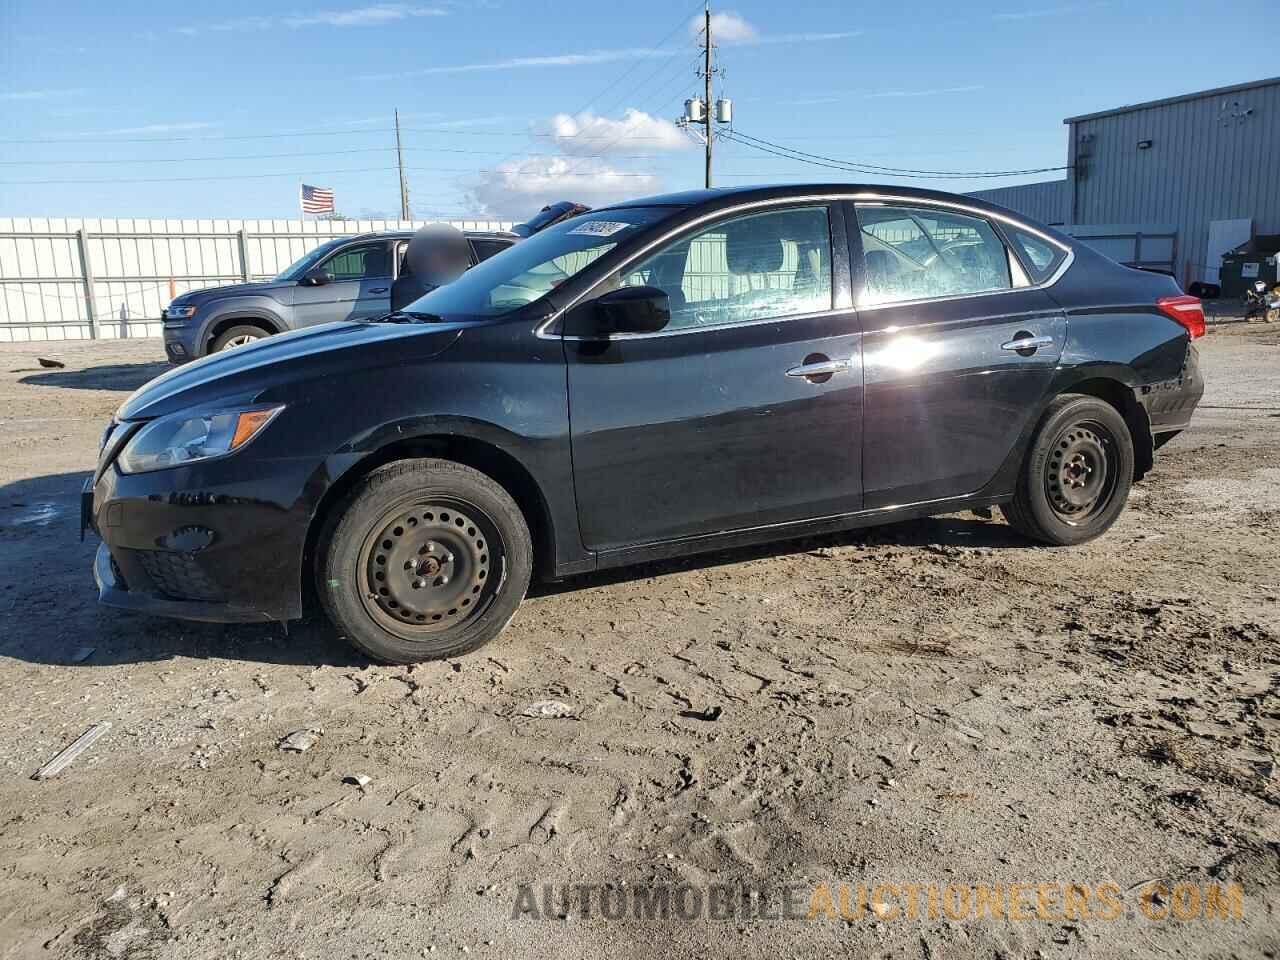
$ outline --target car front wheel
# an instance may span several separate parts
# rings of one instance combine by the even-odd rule
[[[1095,397],[1069,393],[1056,398],[1045,412],[1028,453],[1013,501],[1000,507],[1011,526],[1030,538],[1054,545],[1078,544],[1100,536],[1115,522],[1126,502],[1134,472],[1134,451],[1132,438],[1124,418],[1113,406]]]
[[[214,353],[237,348],[252,343],[269,336],[269,332],[259,326],[248,324],[242,324],[227,329],[216,337],[210,348],[210,352]]]
[[[478,470],[443,459],[414,459],[383,465],[363,479],[337,510],[321,544],[318,563],[318,593],[334,625],[359,649],[379,661],[403,664],[460,655],[476,649],[499,634],[512,619],[528,587],[532,569],[532,548],[528,527],[518,506],[500,484]]]

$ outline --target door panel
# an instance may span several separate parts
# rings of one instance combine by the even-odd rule
[[[355,310],[360,294],[361,280],[337,281],[316,286],[298,285],[294,298],[294,317],[298,327],[350,318]]]
[[[318,266],[336,277],[332,282],[316,286],[298,285],[294,298],[294,318],[297,326],[384,315],[390,310],[391,266],[391,249],[387,240],[344,247]]]
[[[995,474],[1030,417],[1039,409],[1066,340],[1066,317],[1042,291],[1030,289],[922,305],[883,307],[863,311],[866,390],[864,477],[867,509],[959,496],[979,490]],[[1029,356],[1001,347],[1021,335],[1050,338]]]
[[[1038,412],[1065,343],[1067,322],[1064,313],[1043,290],[1031,286],[1022,271],[1011,271],[1012,256],[1000,232],[985,218],[942,204],[906,200],[851,204],[847,207],[856,299],[864,329],[865,384],[864,453],[865,507],[872,509],[958,497],[977,492],[997,473],[1030,418]],[[1015,349],[1015,340],[1037,339],[1035,349]]]
[[[566,338],[572,448],[580,525],[585,546],[601,550],[852,512],[861,507],[862,371],[860,333],[851,301],[843,214],[822,204],[741,212],[684,234],[603,282],[595,296],[624,284],[659,287],[670,298],[671,318],[660,333],[594,338],[591,296],[566,318],[567,329],[588,332],[587,339]]]
[[[857,511],[861,506],[861,454],[862,382],[860,340],[853,311],[837,314],[663,336],[604,341],[566,341],[575,480],[584,544],[593,550]],[[815,356],[852,361],[823,384],[786,373]]]

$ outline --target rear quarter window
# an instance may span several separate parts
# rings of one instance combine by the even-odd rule
[[[1025,268],[1034,282],[1039,283],[1049,278],[1057,269],[1066,255],[1061,248],[1037,236],[1016,228],[1009,228],[1008,233]]]

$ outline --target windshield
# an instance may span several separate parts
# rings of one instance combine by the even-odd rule
[[[582,215],[549,228],[474,267],[454,282],[430,292],[407,306],[405,312],[419,312],[453,318],[460,315],[490,317],[505,313],[537,300],[584,269],[595,260],[653,223],[670,215],[674,210],[668,207],[640,207],[598,211]]]
[[[302,275],[331,252],[348,238],[338,238],[323,244],[306,254],[275,277],[276,281],[287,281],[301,279]]]

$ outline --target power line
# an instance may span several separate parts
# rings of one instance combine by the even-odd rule
[[[86,185],[141,184],[217,181],[231,181],[297,177],[310,177],[322,175],[365,173],[398,172],[398,166],[297,171],[251,174],[192,176],[157,178],[114,178],[15,180],[0,181],[0,186],[37,185]],[[475,174],[500,172],[491,168],[423,167],[408,167],[404,169],[419,172]],[[614,172],[612,176],[639,177],[653,177],[655,172]],[[598,175],[592,172],[580,174],[568,172],[556,176],[573,176],[592,177]]]
[[[42,138],[1,138],[0,143],[33,145],[46,144],[142,144],[262,140],[328,136],[361,136],[394,134],[394,127],[353,130],[319,130],[258,134],[159,137],[96,137],[92,135]],[[402,127],[402,132],[447,134],[453,136],[528,137],[556,139],[558,134],[527,131],[499,130],[466,130],[453,127]]]
[[[811,153],[753,136],[735,130],[727,134],[729,138],[742,145],[767,153],[804,163],[848,172],[916,179],[985,179],[1063,171],[1070,167],[1060,166],[997,171],[945,171],[890,167],[853,161],[845,161],[837,158]]]
[[[397,149],[393,146],[360,148],[346,150],[243,155],[166,158],[104,159],[62,159],[0,160],[0,166],[73,165],[115,165],[138,164],[241,161],[253,161],[269,159],[290,159],[392,152]],[[439,153],[481,156],[506,156],[505,151],[489,151],[454,148],[434,148],[404,147],[404,153]],[[622,159],[650,160],[659,157],[651,155],[628,155]],[[558,154],[537,154],[533,156],[561,156]],[[604,155],[590,155],[600,157]]]

